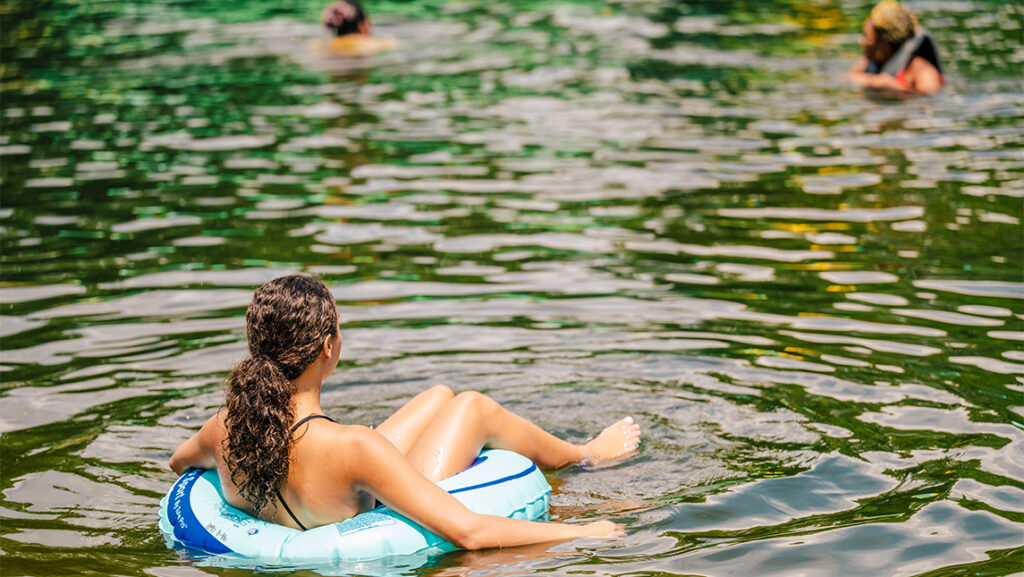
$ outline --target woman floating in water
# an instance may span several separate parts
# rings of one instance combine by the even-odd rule
[[[574,464],[594,465],[623,459],[637,452],[641,431],[629,416],[611,425],[588,443],[577,445],[559,439],[478,392],[455,393],[441,384],[417,395],[376,428],[337,423],[325,415],[320,405],[322,382],[337,367],[342,342],[334,298],[322,281],[299,275],[278,278],[257,289],[246,315],[249,357],[241,362],[228,378],[226,408],[210,418],[196,434],[179,446],[170,459],[170,467],[179,475],[192,468],[217,468],[225,500],[235,507],[263,520],[303,530],[347,519],[374,507],[375,499],[466,550],[548,542],[586,536],[612,536],[622,531],[612,522],[602,521],[581,525],[532,522],[473,513],[434,483],[468,467],[484,447],[508,449],[524,455],[545,469]]]
[[[860,40],[864,53],[847,74],[853,82],[865,87],[895,90],[910,93],[932,94],[938,91],[944,83],[940,61],[935,43],[930,34],[920,25],[911,11],[894,0],[882,0],[873,9],[863,25],[863,33]]]
[[[368,56],[384,50],[392,49],[397,46],[397,41],[393,38],[378,38],[371,36],[372,25],[359,0],[338,0],[325,9],[322,16],[323,25],[335,36],[330,42],[329,49],[331,53],[344,56]]]

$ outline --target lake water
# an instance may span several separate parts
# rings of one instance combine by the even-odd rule
[[[626,538],[506,551],[452,554],[425,566],[315,567],[289,573],[814,576],[1006,575],[1024,570],[1024,124],[1022,8],[1010,2],[926,0],[909,4],[940,42],[948,86],[935,98],[897,99],[866,95],[842,81],[870,3],[860,0],[403,2],[370,3],[379,35],[399,38],[399,48],[367,59],[340,58],[324,51],[319,2],[37,2],[21,1],[3,7],[0,109],[0,330],[2,349],[0,548],[3,575],[239,575],[167,548],[155,525],[159,499],[174,480],[167,458],[221,404],[224,376],[244,354],[244,312],[254,287],[283,273],[300,272],[321,276],[337,296],[345,341],[341,366],[325,385],[324,408],[339,420],[372,426],[430,383],[482,390],[562,437],[581,442],[615,419],[633,413],[647,434],[640,455],[614,468],[552,472],[551,515],[568,523],[608,517],[626,525]]]

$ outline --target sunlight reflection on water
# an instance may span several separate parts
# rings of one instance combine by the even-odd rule
[[[606,516],[627,523],[626,538],[507,552],[456,553],[429,566],[313,567],[322,573],[632,573],[908,575],[964,569],[1003,575],[1019,569],[1024,451],[1024,342],[1022,97],[1019,88],[1019,6],[927,1],[912,5],[942,44],[949,85],[935,98],[894,100],[863,95],[836,80],[856,52],[856,31],[869,3],[806,5],[780,0],[755,9],[737,4],[481,5],[380,3],[377,34],[400,38],[399,48],[360,60],[325,53],[314,8],[172,3],[143,10],[129,3],[11,9],[3,90],[0,326],[4,405],[3,498],[5,564],[21,574],[46,575],[56,547],[72,567],[100,574],[170,574],[207,563],[168,551],[154,528],[157,500],[173,479],[165,464],[172,449],[222,403],[222,379],[245,354],[244,315],[253,287],[282,274],[302,272],[324,277],[338,302],[345,337],[341,368],[325,384],[324,409],[342,420],[372,426],[429,383],[482,390],[563,437],[579,442],[628,411],[648,434],[639,457],[615,468],[553,472],[552,516],[570,522]]]

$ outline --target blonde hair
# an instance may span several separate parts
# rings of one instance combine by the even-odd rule
[[[879,35],[893,46],[898,46],[915,35],[918,27],[917,19],[911,11],[894,0],[882,0],[871,11],[869,19]]]

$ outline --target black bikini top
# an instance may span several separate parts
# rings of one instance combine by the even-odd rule
[[[286,511],[293,520],[303,531],[307,530],[305,526],[301,523],[283,498],[278,487],[275,492],[277,498],[284,507]],[[328,420],[332,422],[337,422],[327,416],[322,414],[311,414],[298,421],[291,429],[291,434],[293,434],[297,431],[299,427],[311,420],[320,418]]]

